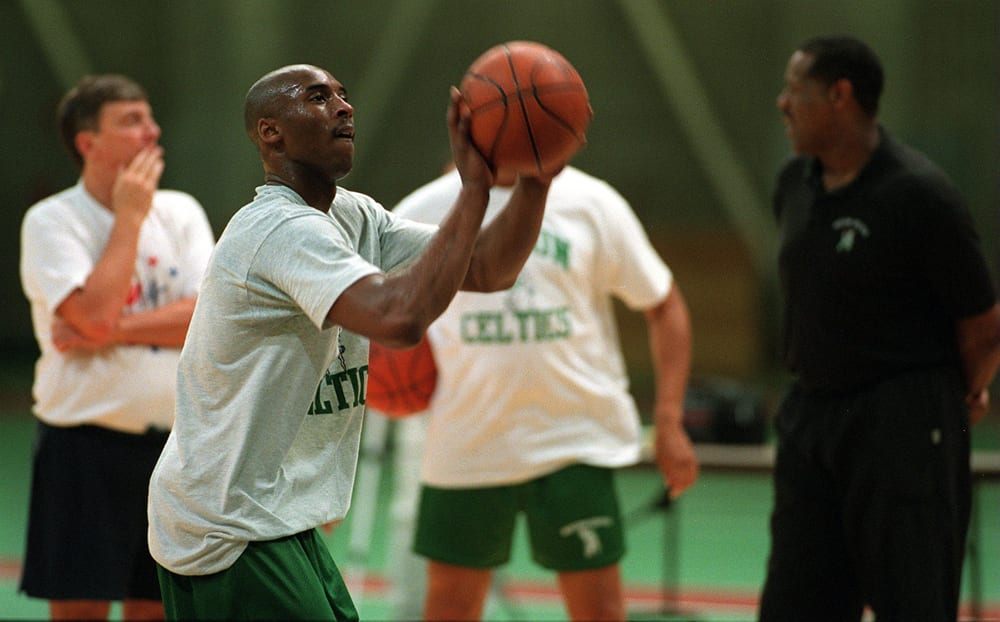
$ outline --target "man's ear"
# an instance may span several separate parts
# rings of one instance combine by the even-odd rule
[[[92,151],[95,139],[95,132],[91,130],[81,130],[76,135],[74,139],[74,145],[81,156],[85,159],[91,151]]]
[[[831,102],[837,105],[842,105],[855,100],[852,83],[845,78],[841,78],[832,83],[828,89],[828,97]]]
[[[280,141],[281,137],[280,129],[274,119],[270,118],[260,118],[257,123],[257,132],[259,140],[265,144],[273,145]]]

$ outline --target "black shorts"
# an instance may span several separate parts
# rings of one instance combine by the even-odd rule
[[[971,490],[968,417],[961,377],[953,369],[912,372],[847,395],[811,396],[794,387],[786,396],[776,419],[779,443],[775,468],[775,497],[771,525],[771,551],[759,618],[762,622],[860,620],[864,605],[870,605],[879,620],[936,621],[954,620],[957,616],[961,574],[970,509]]]
[[[28,596],[50,600],[88,600],[161,599],[155,563],[149,554],[147,540],[147,504],[149,479],[168,435],[161,431],[144,434],[128,434],[96,426],[55,427],[39,422],[35,439],[27,543],[20,588]]]

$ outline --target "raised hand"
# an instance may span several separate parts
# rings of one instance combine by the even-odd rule
[[[457,88],[451,87],[451,100],[448,108],[447,119],[453,161],[462,179],[464,185],[480,184],[486,187],[492,187],[495,182],[494,173],[487,162],[473,144],[469,134],[470,112]]]
[[[111,206],[117,218],[133,218],[138,222],[142,222],[150,210],[154,194],[158,188],[160,178],[164,169],[163,150],[159,145],[154,145],[141,150],[129,164],[120,170],[112,188]]]

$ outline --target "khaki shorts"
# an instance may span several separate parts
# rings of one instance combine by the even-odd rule
[[[426,486],[422,488],[414,547],[415,552],[430,559],[462,567],[491,568],[509,561],[516,516],[521,512],[525,515],[533,558],[540,566],[557,572],[601,568],[618,562],[625,553],[624,533],[612,470],[586,465],[572,465],[553,473],[521,484],[478,488],[445,489]]]

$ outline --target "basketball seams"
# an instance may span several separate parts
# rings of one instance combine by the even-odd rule
[[[474,107],[470,105],[470,111],[474,114],[494,107],[501,106],[505,108],[508,106],[508,94],[500,83],[486,75],[471,72],[466,74],[466,79],[472,78],[493,87],[499,96],[498,98],[479,104]],[[462,93],[467,102],[468,102],[468,93]]]
[[[490,77],[482,74],[474,73],[468,73],[467,76],[475,79],[492,87],[497,91],[498,97],[474,108],[470,106],[470,111],[472,115],[483,113],[499,107],[505,111],[502,120],[497,129],[493,142],[486,151],[485,155],[488,160],[492,161],[495,157],[497,149],[505,132],[506,127],[509,119],[509,96],[501,84]]]
[[[581,92],[585,93],[585,89],[579,84],[564,81],[568,79],[577,78],[574,71],[559,63],[554,59],[548,59],[537,62],[532,68],[530,81],[532,98],[541,110],[562,127],[580,144],[584,144],[585,140],[572,124],[567,121],[558,113],[547,105],[543,99],[544,95],[556,93],[564,93]],[[536,84],[537,76],[545,66],[553,66],[563,74],[562,80],[558,82],[548,83],[540,85]],[[543,170],[539,160],[539,171]]]
[[[568,122],[563,119],[558,113],[547,106],[540,98],[536,97],[536,102],[540,109],[569,133],[581,145],[585,143],[585,138]]]
[[[540,172],[544,169],[540,154],[534,134],[534,129],[529,116],[520,85],[520,82],[509,45],[504,45],[504,50],[510,72],[516,92],[518,102],[523,118],[528,139],[537,167]],[[498,132],[497,143],[503,134]]]
[[[461,90],[472,116],[470,133],[477,148],[496,169],[529,174],[539,174],[567,159],[586,144],[586,131],[593,114],[588,101],[586,88],[575,68],[556,52],[537,42],[513,41],[490,48],[469,67],[462,81]]]

